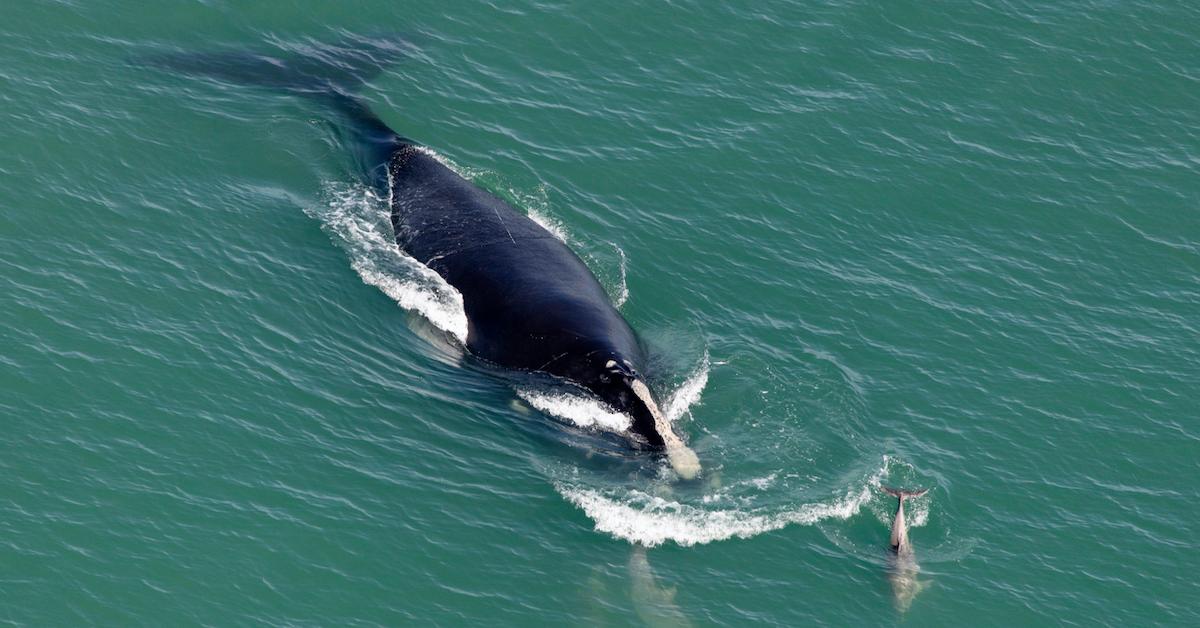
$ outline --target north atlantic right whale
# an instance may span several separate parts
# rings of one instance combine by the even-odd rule
[[[394,132],[354,92],[407,48],[405,43],[360,39],[344,44],[304,46],[288,55],[272,56],[243,52],[171,53],[150,60],[156,65],[241,83],[272,87],[316,101],[338,114],[365,178],[389,203],[396,242],[401,249],[439,274],[462,295],[468,326],[466,348],[477,357],[505,368],[545,373],[579,385],[629,417],[640,447],[664,452],[673,470],[686,480],[700,473],[699,460],[666,420],[644,379],[646,356],[641,343],[585,263],[557,237],[497,196],[463,178],[414,141]]]

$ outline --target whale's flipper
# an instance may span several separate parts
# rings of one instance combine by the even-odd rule
[[[398,146],[413,143],[394,132],[356,95],[366,84],[400,59],[410,55],[415,49],[408,39],[397,36],[374,37],[348,36],[337,42],[325,43],[311,41],[293,42],[274,41],[272,49],[265,51],[230,49],[203,51],[176,51],[140,56],[135,63],[210,78],[230,83],[263,87],[308,99],[340,114],[342,123],[337,126],[348,132],[352,141],[362,150],[361,165],[370,182],[378,184],[385,175],[381,168]]]
[[[927,493],[929,489],[904,490],[881,485],[880,488],[885,492],[892,496],[896,497],[902,501],[907,498],[919,497]]]

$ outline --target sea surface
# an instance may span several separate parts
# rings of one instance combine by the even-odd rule
[[[952,2],[307,2],[15,0],[4,4],[0,44],[0,623],[36,625],[780,625],[1199,625],[1200,501],[1200,3],[1172,1]],[[464,354],[461,297],[393,245],[385,203],[360,181],[347,137],[327,110],[288,94],[150,67],[139,59],[188,51],[243,50],[286,58],[336,41],[404,40],[404,55],[361,90],[374,112],[468,178],[527,212],[579,252],[651,350],[650,384],[706,469],[697,482],[679,482],[659,459],[627,451],[619,434],[628,419],[563,388],[495,369]],[[886,548],[895,502],[878,485],[930,488],[908,511],[919,574],[898,571]]]

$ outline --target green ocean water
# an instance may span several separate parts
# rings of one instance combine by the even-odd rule
[[[1200,8],[1190,2],[452,3],[20,1],[5,4],[0,32],[0,622],[22,625],[1096,625],[1200,625],[1195,543],[1200,515]],[[455,295],[391,246],[384,204],[358,181],[346,141],[326,111],[287,95],[149,68],[134,61],[164,51],[240,48],[281,55],[323,41],[399,32],[414,48],[362,93],[388,124],[551,228],[585,259],[651,349],[650,383],[706,468],[698,482],[678,482],[659,460],[614,447],[617,418],[594,405],[505,375],[462,355]],[[893,503],[876,485],[930,486],[909,513],[923,590],[906,600],[886,548]]]

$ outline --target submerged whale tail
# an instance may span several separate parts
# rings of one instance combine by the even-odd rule
[[[919,497],[927,493],[929,488],[911,490],[907,490],[886,486],[880,485],[880,488],[885,492],[892,496],[896,497],[902,501],[907,498]]]
[[[361,165],[371,182],[379,184],[380,168],[398,145],[411,142],[394,132],[356,95],[366,84],[400,59],[410,55],[416,49],[407,39],[397,36],[368,37],[351,35],[331,43],[308,41],[294,42],[272,41],[273,49],[262,51],[231,49],[203,51],[175,51],[142,56],[134,61],[139,64],[195,75],[204,76],[230,83],[263,87],[308,99],[340,114],[345,124],[337,126],[349,132],[354,143],[363,149]]]

